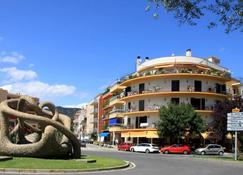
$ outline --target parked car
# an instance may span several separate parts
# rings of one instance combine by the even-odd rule
[[[81,140],[80,143],[81,147],[86,147],[86,142],[83,140]]]
[[[189,146],[181,144],[173,144],[173,145],[165,147],[164,147],[160,149],[161,153],[167,154],[170,153],[175,153],[190,154],[191,152],[191,150]]]
[[[203,155],[207,154],[210,155],[208,154],[223,155],[224,153],[224,149],[221,145],[215,144],[210,144],[208,145],[204,148],[199,148],[194,151],[196,152],[194,153]]]
[[[117,148],[118,150],[129,151],[130,151],[130,148],[134,145],[127,143],[122,143],[118,145]]]
[[[160,151],[158,146],[154,144],[146,143],[142,143],[135,146],[132,146],[130,149],[131,152],[143,152],[147,153],[154,152],[158,152]]]

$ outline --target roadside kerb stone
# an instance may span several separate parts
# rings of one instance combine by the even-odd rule
[[[6,168],[0,168],[0,172],[17,173],[69,173],[86,172],[92,172],[99,171],[116,170],[128,168],[131,164],[129,161],[125,161],[126,163],[125,165],[112,167],[100,168],[89,169],[85,170],[73,169],[22,169]]]
[[[6,156],[0,156],[0,162],[3,161],[12,160],[13,158],[14,157]]]

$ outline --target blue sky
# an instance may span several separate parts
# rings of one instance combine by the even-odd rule
[[[243,55],[243,35],[239,32],[234,32],[230,34],[225,34],[223,28],[219,27],[213,30],[208,30],[205,26],[205,20],[211,16],[207,16],[196,27],[186,26],[187,25],[179,26],[176,20],[168,14],[161,11],[159,19],[155,20],[150,12],[146,13],[144,10],[147,4],[147,0],[122,0],[118,1],[110,0],[50,0],[0,0],[0,86],[9,89],[14,92],[20,92],[38,96],[43,100],[49,100],[58,105],[75,105],[87,102],[118,78],[135,70],[135,62],[138,55],[151,58],[156,57],[168,56],[173,53],[177,55],[184,55],[186,49],[191,48],[194,56],[205,57],[213,55],[220,58],[222,65],[230,69],[235,77],[243,77],[242,63]]]

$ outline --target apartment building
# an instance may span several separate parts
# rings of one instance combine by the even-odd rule
[[[79,111],[78,110],[74,116],[73,125],[74,133],[79,140],[81,140],[84,136],[85,138],[86,122],[86,105],[82,107],[81,108]]]
[[[86,110],[86,134],[90,139],[92,136],[93,135],[97,135],[98,121],[98,99],[96,99],[92,100],[88,105],[87,103]]]
[[[220,65],[220,60],[215,57],[202,58],[192,56],[192,50],[187,50],[185,56],[171,56],[152,59],[146,57],[143,61],[139,56],[137,59],[137,65],[136,72],[124,77],[118,82],[110,87],[108,92],[105,95],[109,97],[108,112],[108,119],[110,138],[113,142],[116,140],[121,140],[125,142],[139,143],[140,142],[157,142],[159,138],[154,124],[159,120],[159,111],[160,107],[171,103],[179,104],[180,103],[188,103],[192,105],[196,111],[203,117],[206,122],[208,127],[212,126],[213,118],[213,109],[215,104],[225,99],[230,98],[235,95],[240,93],[239,87],[239,81],[232,77],[229,70]]]
[[[73,123],[74,125],[74,132],[76,135],[80,140],[85,139],[90,139],[93,137],[98,135],[98,98],[96,98],[87,104],[81,107],[81,109],[75,114]]]
[[[99,102],[98,109],[98,133],[99,133],[98,137],[98,141],[103,142],[110,142],[110,138],[109,127],[109,113],[110,109],[109,105],[111,96],[112,98],[112,93],[109,92],[109,87],[104,93],[99,96],[99,99],[98,104]]]

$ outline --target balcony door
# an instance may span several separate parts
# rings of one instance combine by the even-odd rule
[[[131,92],[131,87],[127,87],[125,90],[125,96],[128,96],[128,93]]]
[[[139,84],[139,94],[143,93],[143,92],[145,89],[145,84],[143,83],[141,84]]]
[[[171,91],[180,91],[180,81],[178,80],[172,80],[171,85]]]
[[[196,110],[205,110],[205,98],[191,98],[191,104],[194,108]]]
[[[197,80],[194,81],[195,92],[201,92],[202,90],[202,82]]]
[[[139,111],[144,111],[145,107],[145,103],[144,100],[139,100]]]
[[[147,118],[147,116],[142,116],[144,117],[136,117],[136,128],[141,128],[141,125],[140,127],[141,123],[148,123]]]

